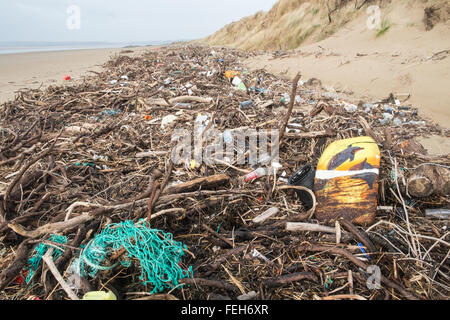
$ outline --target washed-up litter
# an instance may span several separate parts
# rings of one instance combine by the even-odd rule
[[[14,99],[0,105],[0,299],[139,299],[144,295],[172,297],[182,300],[206,299],[219,296],[245,300],[269,300],[332,298],[336,294],[347,294],[349,290],[366,299],[448,299],[449,252],[448,213],[450,203],[445,171],[450,167],[450,155],[432,156],[411,140],[431,135],[449,138],[450,132],[426,119],[401,95],[389,94],[389,98],[373,101],[345,98],[342,92],[324,88],[317,79],[284,79],[263,70],[249,70],[240,61],[262,53],[188,45],[177,45],[150,50],[140,55],[120,54],[110,58],[102,71],[90,74],[79,81],[46,88],[20,90]],[[257,146],[257,161],[249,163],[253,129],[268,133],[267,149]],[[179,150],[183,161],[175,162],[173,157],[184,138],[173,134],[188,131],[199,149]],[[380,289],[367,288],[372,263],[381,269]],[[279,157],[272,155],[272,135],[277,130],[279,139]],[[247,129],[250,133],[243,140],[246,150],[239,155],[237,137]],[[216,160],[209,162],[193,156],[198,150]],[[213,148],[221,143],[233,149],[220,154]],[[369,145],[380,153],[363,150]],[[218,132],[218,138],[208,136],[208,132]]]

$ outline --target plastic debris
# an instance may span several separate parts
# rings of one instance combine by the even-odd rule
[[[268,170],[265,168],[258,168],[245,176],[245,180],[246,182],[250,182],[266,175],[267,175]]]
[[[163,118],[161,124],[161,128],[164,129],[169,125],[174,122],[178,119],[178,117],[174,115],[168,115]]]
[[[93,291],[87,293],[83,296],[82,300],[117,300],[117,298],[113,292],[111,291],[106,292],[102,291]]]

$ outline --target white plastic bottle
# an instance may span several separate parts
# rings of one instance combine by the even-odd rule
[[[245,176],[245,181],[248,182],[252,181],[259,178],[267,175],[267,171],[269,171],[265,168],[259,168],[250,173]]]

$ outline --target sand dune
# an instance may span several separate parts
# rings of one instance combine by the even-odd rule
[[[424,116],[446,127],[450,127],[450,26],[442,24],[430,31],[426,32],[417,27],[406,28],[401,26],[394,26],[382,37],[374,39],[373,31],[364,28],[364,17],[349,23],[345,29],[338,32],[332,37],[317,43],[302,47],[286,58],[273,59],[273,55],[268,53],[254,57],[245,61],[249,68],[254,69],[264,68],[275,74],[283,74],[291,78],[300,70],[305,80],[314,77],[320,79],[331,91],[352,92],[351,98],[358,100],[369,101],[385,98],[391,93],[410,94],[410,98],[407,102],[418,108]]]

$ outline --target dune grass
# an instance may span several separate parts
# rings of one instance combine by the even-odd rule
[[[383,35],[391,28],[392,24],[387,19],[383,19],[381,25],[380,30],[378,31],[376,36],[377,38],[382,36]]]

